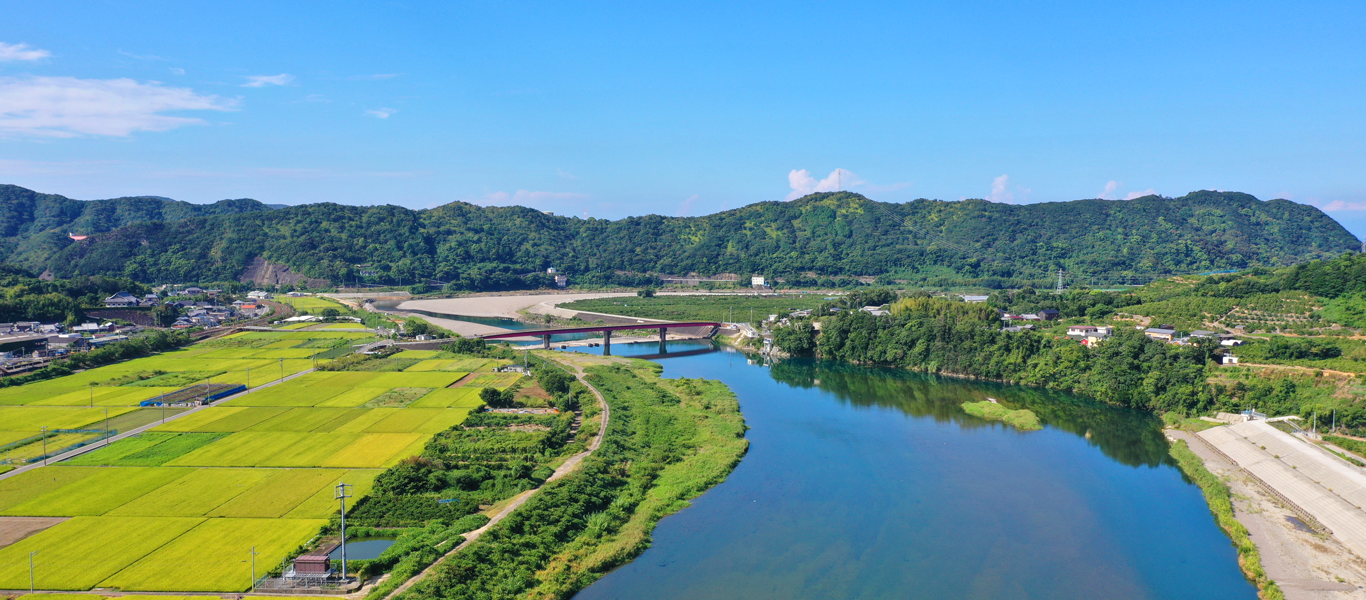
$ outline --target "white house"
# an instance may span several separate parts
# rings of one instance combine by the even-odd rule
[[[1238,358],[1235,356],[1230,354],[1226,354],[1222,356],[1222,363],[1220,364],[1227,365],[1234,364],[1234,365],[1238,364]]]
[[[765,277],[761,276],[751,276],[751,287],[763,287],[766,285],[765,281]]]
[[[1067,335],[1078,335],[1083,336],[1097,334],[1099,329],[1095,326],[1085,325],[1071,325],[1067,331]]]

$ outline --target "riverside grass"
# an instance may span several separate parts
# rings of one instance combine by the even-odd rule
[[[1169,453],[1177,462],[1180,469],[1201,489],[1218,524],[1228,536],[1237,550],[1239,564],[1246,578],[1256,586],[1261,600],[1284,600],[1284,594],[1274,581],[1268,578],[1261,564],[1260,555],[1245,526],[1236,519],[1228,486],[1206,468],[1203,461],[1188,446],[1184,440],[1178,440],[1170,446]]]
[[[966,413],[986,419],[1000,421],[1024,431],[1042,430],[1042,426],[1036,414],[1027,409],[1013,410],[994,402],[987,401],[963,403],[962,407]]]

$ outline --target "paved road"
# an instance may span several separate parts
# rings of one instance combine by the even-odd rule
[[[160,420],[119,434],[109,438],[108,443],[99,443],[87,445],[50,458],[46,463],[49,465],[61,462],[95,450],[117,441],[143,432],[167,422],[175,420],[229,400],[235,399],[250,393],[288,381],[313,371],[313,369],[308,369],[278,380],[257,386],[248,390],[223,398],[211,405],[207,404],[167,417],[164,422]],[[41,462],[21,467],[0,475],[0,480],[15,476],[21,473],[46,466]]]
[[[525,492],[516,498],[492,518],[485,526],[464,534],[465,541],[451,550],[421,572],[413,577],[389,594],[387,598],[396,598],[422,580],[431,572],[462,549],[468,546],[523,504],[542,489],[544,486]],[[596,396],[602,411],[602,418],[599,431],[585,451],[571,457],[558,467],[552,475],[547,479],[547,483],[555,481],[573,472],[584,460],[600,447],[610,419],[610,408],[599,391],[584,379],[584,374],[581,368],[574,366],[576,377]]]

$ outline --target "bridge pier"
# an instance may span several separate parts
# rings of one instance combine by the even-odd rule
[[[661,327],[659,330],[659,353],[663,354],[667,352],[666,346],[667,336],[667,328]]]
[[[545,334],[541,336],[543,340],[543,349],[547,350],[551,349],[551,334]]]
[[[611,336],[612,332],[610,330],[606,330],[602,332],[604,336],[603,347],[603,356],[610,356],[611,344]]]

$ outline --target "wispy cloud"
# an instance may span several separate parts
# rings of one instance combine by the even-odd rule
[[[856,189],[864,193],[883,193],[895,191],[911,187],[912,182],[903,182],[886,185],[873,184],[847,169],[837,168],[829,174],[826,178],[818,180],[805,169],[789,171],[788,180],[792,191],[786,196],[785,200],[792,200],[813,193]]]
[[[237,105],[235,100],[199,94],[187,88],[168,87],[156,82],[141,83],[128,78],[100,80],[65,77],[30,77],[0,77],[0,132],[45,137],[72,137],[80,135],[126,136],[138,131],[164,131],[180,126],[205,123],[202,119],[162,114],[169,112],[210,110],[229,111]]]
[[[157,61],[168,60],[162,57],[153,55],[140,55],[119,49],[117,52],[121,55],[140,60],[148,60]]]
[[[1102,192],[1096,198],[1110,200],[1115,199],[1114,192],[1122,185],[1120,182],[1112,180],[1106,183]]]
[[[260,88],[270,85],[279,86],[289,85],[296,78],[292,75],[283,73],[278,75],[270,75],[244,76],[248,81],[240,85],[241,87]]]
[[[420,170],[414,171],[349,171],[324,168],[298,168],[274,167],[253,169],[249,172],[255,175],[299,179],[371,178],[395,179],[400,178],[410,178],[430,175],[431,171]]]
[[[699,195],[695,194],[680,202],[674,215],[681,217],[691,216],[692,205],[699,199]]]
[[[49,51],[41,49],[33,48],[24,43],[10,44],[4,42],[0,42],[0,62],[27,61],[35,61],[52,56]]]
[[[1153,195],[1157,195],[1157,193],[1153,188],[1149,188],[1142,191],[1130,192],[1125,196],[1124,200],[1131,200],[1147,196]]]
[[[991,193],[987,196],[986,200],[999,203],[1013,203],[1015,198],[1014,193],[1009,190],[1010,180],[1008,175],[1004,174],[993,179],[991,187]]]
[[[1340,200],[1334,200],[1320,207],[1324,212],[1353,211],[1366,210],[1366,202],[1348,202]]]
[[[365,111],[365,114],[371,116],[381,119],[387,119],[398,111],[396,109],[386,108],[379,108],[375,109],[370,109]]]
[[[497,205],[520,205],[524,206],[557,200],[573,200],[587,198],[588,194],[539,191],[518,190],[510,194],[505,191],[499,191],[486,194],[478,203],[486,206]]]
[[[556,172],[559,177],[566,179],[574,180],[578,179],[578,177],[562,169],[557,168]]]
[[[181,75],[185,75],[186,72],[185,69],[177,67],[172,67],[168,70],[174,75],[180,76]]]

